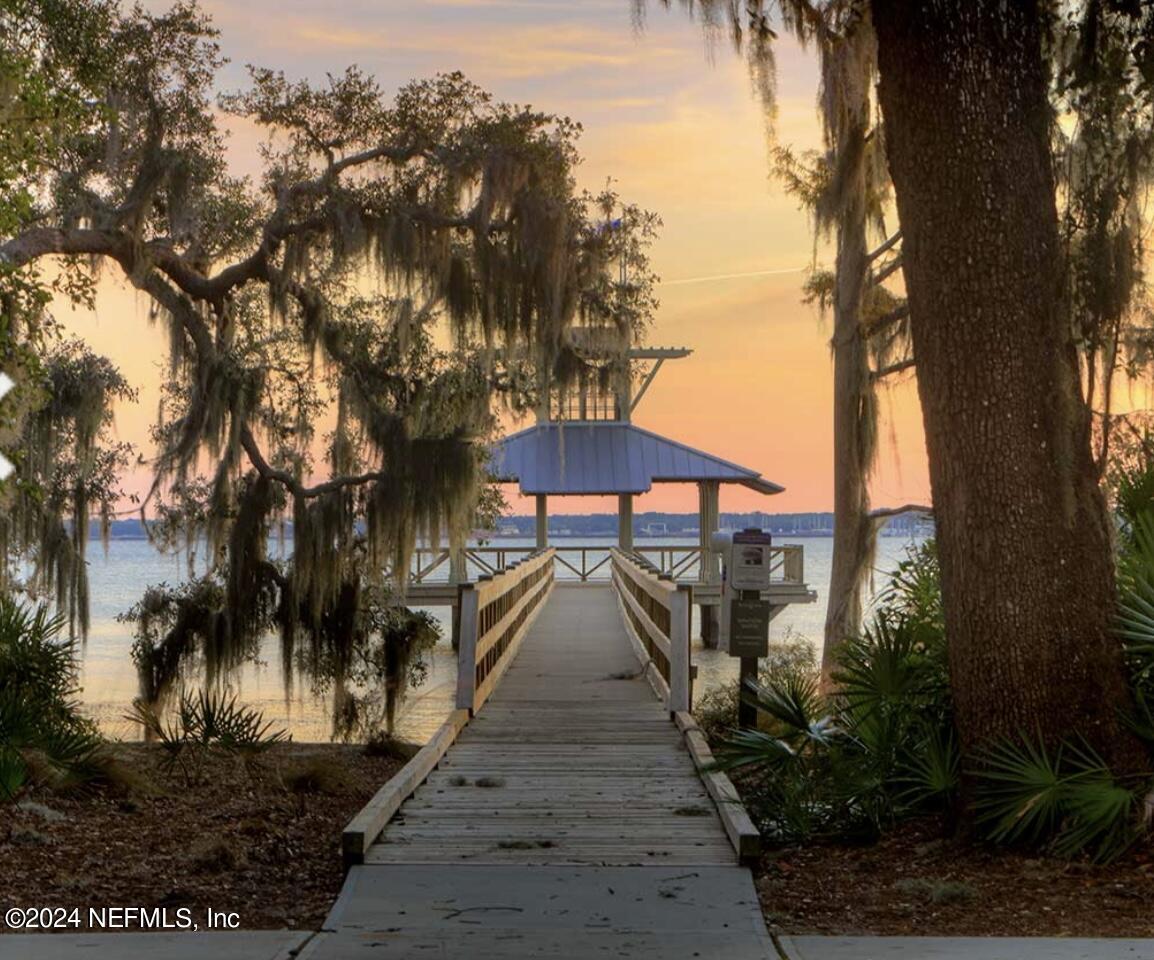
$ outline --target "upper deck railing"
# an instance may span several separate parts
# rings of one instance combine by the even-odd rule
[[[611,547],[603,545],[561,543],[551,547],[558,580],[608,583],[611,579]],[[635,545],[632,552],[651,562],[659,573],[668,575],[678,582],[704,582],[702,548],[696,544]],[[481,575],[494,575],[516,561],[521,560],[537,552],[532,546],[487,545],[470,547],[465,550],[466,580],[472,580]],[[450,551],[446,548],[422,547],[415,549],[408,582],[417,586],[450,582]],[[771,548],[771,582],[804,585],[804,549],[801,545],[785,544]]]

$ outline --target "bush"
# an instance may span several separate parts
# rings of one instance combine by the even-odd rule
[[[1138,813],[1140,785],[1128,786],[1115,777],[1094,750],[1083,742],[1063,743],[1051,751],[1038,738],[1025,738],[1020,742],[1001,742],[990,745],[977,756],[975,808],[979,824],[991,840],[1000,843],[1022,843],[1046,848],[1057,855],[1068,857],[1088,852],[1099,863],[1115,859],[1136,841],[1144,830]]]
[[[845,642],[833,677],[835,693],[823,697],[811,679],[785,676],[754,684],[744,694],[759,708],[759,730],[734,733],[719,751],[724,767],[742,771],[767,835],[783,841],[802,841],[818,837],[860,838],[874,836],[894,821],[911,814],[939,811],[947,828],[958,821],[963,761],[954,729],[936,553],[932,542],[911,551],[895,572],[862,636]],[[1119,778],[1084,740],[1076,738],[1051,746],[1026,733],[1012,740],[989,744],[967,760],[977,831],[996,844],[1029,845],[1062,857],[1085,856],[1109,862],[1131,847],[1147,830],[1153,810],[1150,773]],[[1128,720],[1132,729],[1154,747],[1154,504],[1144,512],[1134,509],[1141,483],[1131,483],[1120,563],[1121,631],[1126,640],[1135,708]]]
[[[820,837],[870,839],[901,816],[933,809],[951,815],[956,805],[960,764],[952,722],[936,556],[932,543],[910,551],[880,596],[870,626],[844,645],[834,677],[835,693],[823,695],[814,672],[770,671],[742,693],[759,711],[758,729],[733,733],[719,749],[721,767],[741,772],[767,836],[785,843]]]
[[[315,755],[298,758],[284,765],[280,772],[280,780],[287,791],[296,795],[339,795],[350,792],[356,787],[352,776],[338,760],[322,755]]]
[[[811,640],[788,631],[781,641],[770,643],[767,657],[759,663],[759,683],[765,686],[793,676],[817,678],[818,673],[816,650]],[[738,727],[738,702],[740,693],[736,684],[727,684],[712,689],[705,693],[694,706],[694,717],[707,738],[715,745],[721,742]]]
[[[134,712],[127,718],[140,723],[148,737],[159,744],[165,755],[161,767],[170,773],[178,769],[187,783],[197,782],[202,776],[207,759],[215,755],[236,757],[251,762],[274,746],[290,739],[285,730],[274,730],[271,722],[265,722],[261,711],[239,705],[235,696],[227,696],[219,692],[203,690],[194,695],[183,695],[174,716],[165,721],[153,707],[139,700],[134,703]]]
[[[65,622],[61,617],[50,617],[44,605],[33,607],[9,596],[0,596],[0,801],[13,801],[30,782],[44,782],[55,787],[91,779],[98,774],[101,740],[93,723],[80,715],[75,699],[77,673],[73,644],[60,638]]]

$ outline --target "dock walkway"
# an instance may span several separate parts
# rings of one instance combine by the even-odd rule
[[[716,810],[676,727],[644,678],[610,586],[557,586],[495,691],[428,779],[404,805],[350,876],[325,928],[301,954],[314,960],[362,957],[467,957],[477,960],[529,957],[725,957],[729,960],[777,956],[762,919],[749,869],[739,865]]]

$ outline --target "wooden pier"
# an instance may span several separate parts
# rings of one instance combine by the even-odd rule
[[[712,757],[689,712],[692,674],[688,630],[690,591],[660,578],[634,556],[613,550],[608,584],[558,583],[551,549],[464,590],[458,709],[425,748],[374,799],[345,832],[345,856],[351,867],[344,892],[322,932],[302,955],[318,958],[440,956],[477,958],[627,956],[764,958],[773,954],[750,874],[741,861],[757,855],[759,838],[727,779],[709,768]]]

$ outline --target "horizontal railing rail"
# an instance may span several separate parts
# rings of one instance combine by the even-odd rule
[[[692,606],[692,587],[686,584],[677,584],[642,558],[611,548],[611,577],[628,633],[646,667],[651,682],[671,713],[688,712],[691,706],[690,618]]]
[[[607,582],[611,580],[610,546],[587,544],[560,544],[553,547],[557,579],[584,582]],[[694,544],[635,545],[632,552],[653,563],[659,573],[668,574],[678,581],[704,582],[702,547]],[[464,552],[465,579],[487,574],[493,575],[516,561],[523,560],[537,552],[533,546],[486,546],[468,547]],[[450,551],[446,548],[422,547],[415,549],[408,582],[416,586],[451,582]],[[771,547],[770,558],[771,583],[804,584],[804,547],[795,543]]]
[[[530,626],[540,611],[554,584],[554,550],[548,549],[511,564],[506,568],[459,586],[460,630],[457,707],[476,713],[488,698],[511,661]]]

